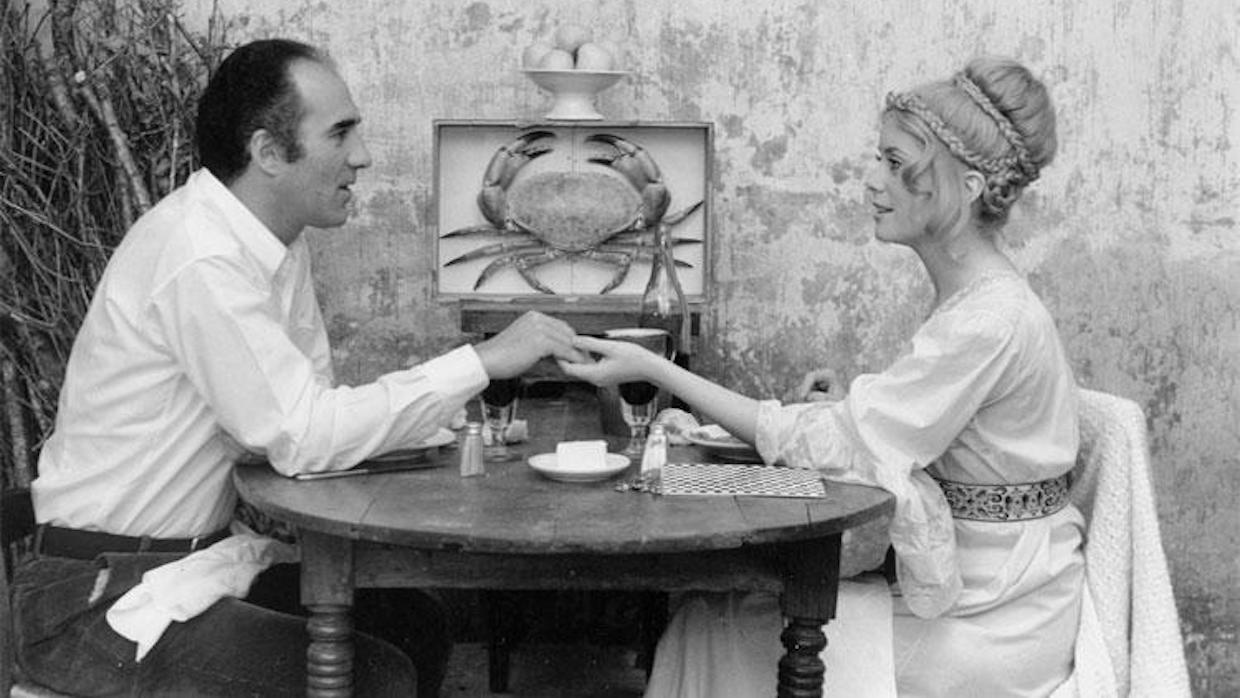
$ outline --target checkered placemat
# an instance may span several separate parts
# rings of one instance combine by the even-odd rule
[[[825,497],[825,486],[817,471],[777,466],[728,464],[667,463],[662,470],[659,492],[666,495],[746,495],[792,497]]]

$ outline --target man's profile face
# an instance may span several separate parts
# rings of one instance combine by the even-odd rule
[[[297,129],[298,138],[303,152],[301,157],[291,163],[279,186],[287,220],[298,229],[305,226],[324,228],[340,226],[347,220],[352,193],[349,188],[355,181],[357,170],[371,165],[371,158],[359,131],[360,114],[343,81],[331,67],[315,61],[299,60],[289,66],[290,74],[301,98],[303,115]]]

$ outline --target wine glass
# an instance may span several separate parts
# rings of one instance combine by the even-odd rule
[[[621,382],[618,386],[621,402],[621,414],[630,431],[630,441],[622,453],[632,458],[640,457],[643,453],[648,426],[654,417],[658,387],[646,381]],[[656,328],[622,328],[605,331],[604,336],[608,339],[633,343],[652,351],[669,360],[673,358],[675,344],[668,330]]]
[[[483,448],[483,456],[485,461],[506,461],[514,459],[516,455],[506,445],[506,434],[514,413],[520,386],[520,377],[491,379],[487,386],[480,395],[483,419],[491,436],[490,443]]]

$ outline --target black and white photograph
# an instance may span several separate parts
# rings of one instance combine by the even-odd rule
[[[97,696],[387,698],[1235,698],[1240,692],[1240,4],[1232,0],[872,0],[354,0],[0,0],[0,695],[40,698]]]

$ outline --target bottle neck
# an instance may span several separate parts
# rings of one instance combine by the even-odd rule
[[[656,244],[652,260],[651,273],[643,297],[643,314],[653,313],[660,316],[682,315],[685,309],[684,295],[676,275],[675,262],[669,238],[662,230],[656,230],[655,236]]]
[[[641,301],[640,325],[668,330],[672,337],[677,357],[688,351],[688,304],[677,276],[671,238],[664,226],[660,225],[655,230],[655,245],[650,277]]]

